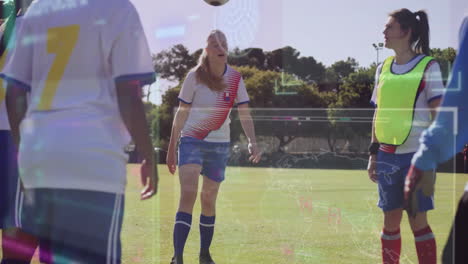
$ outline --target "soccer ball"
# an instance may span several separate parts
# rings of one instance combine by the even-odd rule
[[[209,4],[213,6],[220,6],[225,4],[230,0],[203,0],[208,4]]]

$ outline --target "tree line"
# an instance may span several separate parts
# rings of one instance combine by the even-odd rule
[[[278,112],[261,110],[275,108],[319,108],[324,110],[316,113],[330,120],[320,131],[314,130],[312,122],[275,121],[275,126],[283,129],[272,129],[273,122],[267,120],[255,122],[258,136],[275,136],[280,142],[277,152],[283,152],[285,146],[297,137],[307,137],[314,136],[327,138],[330,151],[336,151],[334,144],[337,138],[344,138],[361,133],[370,134],[370,124],[353,125],[352,123],[334,122],[340,118],[347,116],[346,109],[363,109],[372,107],[369,103],[374,85],[375,72],[377,67],[375,63],[363,67],[352,57],[337,61],[330,66],[326,66],[311,56],[301,56],[300,52],[293,47],[287,46],[273,51],[265,51],[261,48],[235,49],[229,53],[228,63],[236,68],[243,76],[250,99],[250,107],[254,108],[252,115],[278,115]],[[162,95],[162,104],[157,106],[147,102],[147,114],[151,127],[154,145],[166,149],[170,136],[174,110],[178,105],[178,95],[183,81],[188,71],[197,65],[202,49],[190,52],[183,44],[179,44],[153,55],[154,69],[159,78],[168,80],[177,84]],[[432,54],[440,64],[444,80],[447,80],[451,67],[457,52],[452,48],[441,49],[436,48],[431,50]],[[240,126],[232,126],[231,141],[237,141],[241,133]],[[338,112],[335,108],[345,109]],[[295,112],[290,114],[299,114]]]

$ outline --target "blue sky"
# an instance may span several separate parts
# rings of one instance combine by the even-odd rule
[[[202,0],[170,0],[166,1],[132,0],[138,10],[153,54],[169,48],[175,44],[182,43],[192,51],[204,46],[206,37],[209,31],[218,27],[227,33],[230,46],[248,47],[259,47],[268,51],[289,45],[299,50],[303,56],[311,56],[326,65],[350,57],[354,58],[363,66],[367,66],[376,60],[376,52],[372,44],[383,40],[382,31],[389,12],[402,7],[415,11],[422,9],[428,12],[431,31],[431,47],[456,47],[458,28],[463,18],[468,12],[468,1],[464,0],[316,0],[231,0],[223,7],[211,7]],[[387,50],[381,50],[380,59],[393,53]]]

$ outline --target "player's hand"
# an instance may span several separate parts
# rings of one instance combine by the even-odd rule
[[[377,183],[378,178],[377,173],[377,166],[376,155],[370,155],[369,158],[367,170],[368,174],[369,177],[372,182]]]
[[[157,193],[159,179],[157,171],[155,168],[155,166],[154,162],[148,162],[147,160],[143,160],[141,165],[140,172],[142,185],[144,186],[143,190],[141,192],[141,200],[145,200],[150,198]]]
[[[434,195],[435,183],[434,171],[423,171],[412,165],[410,168],[406,177],[404,189],[405,207],[407,211],[409,216],[415,217],[419,209],[417,193],[421,189],[424,196],[430,196]]]
[[[177,167],[177,161],[175,148],[169,147],[169,149],[167,153],[166,159],[166,163],[170,173],[174,175],[176,171]]]
[[[259,150],[256,143],[249,143],[248,146],[248,150],[250,155],[249,160],[250,162],[255,163],[255,164],[259,162],[261,158],[261,154],[263,154]]]

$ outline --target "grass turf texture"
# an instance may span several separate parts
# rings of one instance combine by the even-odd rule
[[[217,219],[214,238],[211,249],[214,260],[220,263],[279,263],[369,263],[376,264],[380,263],[380,234],[383,216],[376,204],[378,197],[376,185],[368,180],[366,171],[350,170],[276,169],[262,168],[246,168],[230,167],[227,171],[227,180],[222,184],[217,206]],[[169,263],[173,252],[172,243],[172,231],[179,193],[178,177],[170,176],[165,166],[160,166],[160,183],[158,197],[144,202],[139,201],[140,187],[137,165],[129,165],[128,186],[126,194],[125,215],[122,233],[123,253],[123,263]],[[459,174],[455,175],[438,173],[436,190],[436,210],[429,212],[429,221],[437,239],[438,257],[446,241],[458,200],[468,179],[468,175]],[[198,227],[200,210],[199,201],[197,199],[191,231],[185,249],[185,264],[198,263],[199,231]],[[402,264],[417,263],[413,236],[405,215],[401,226],[402,234]]]

